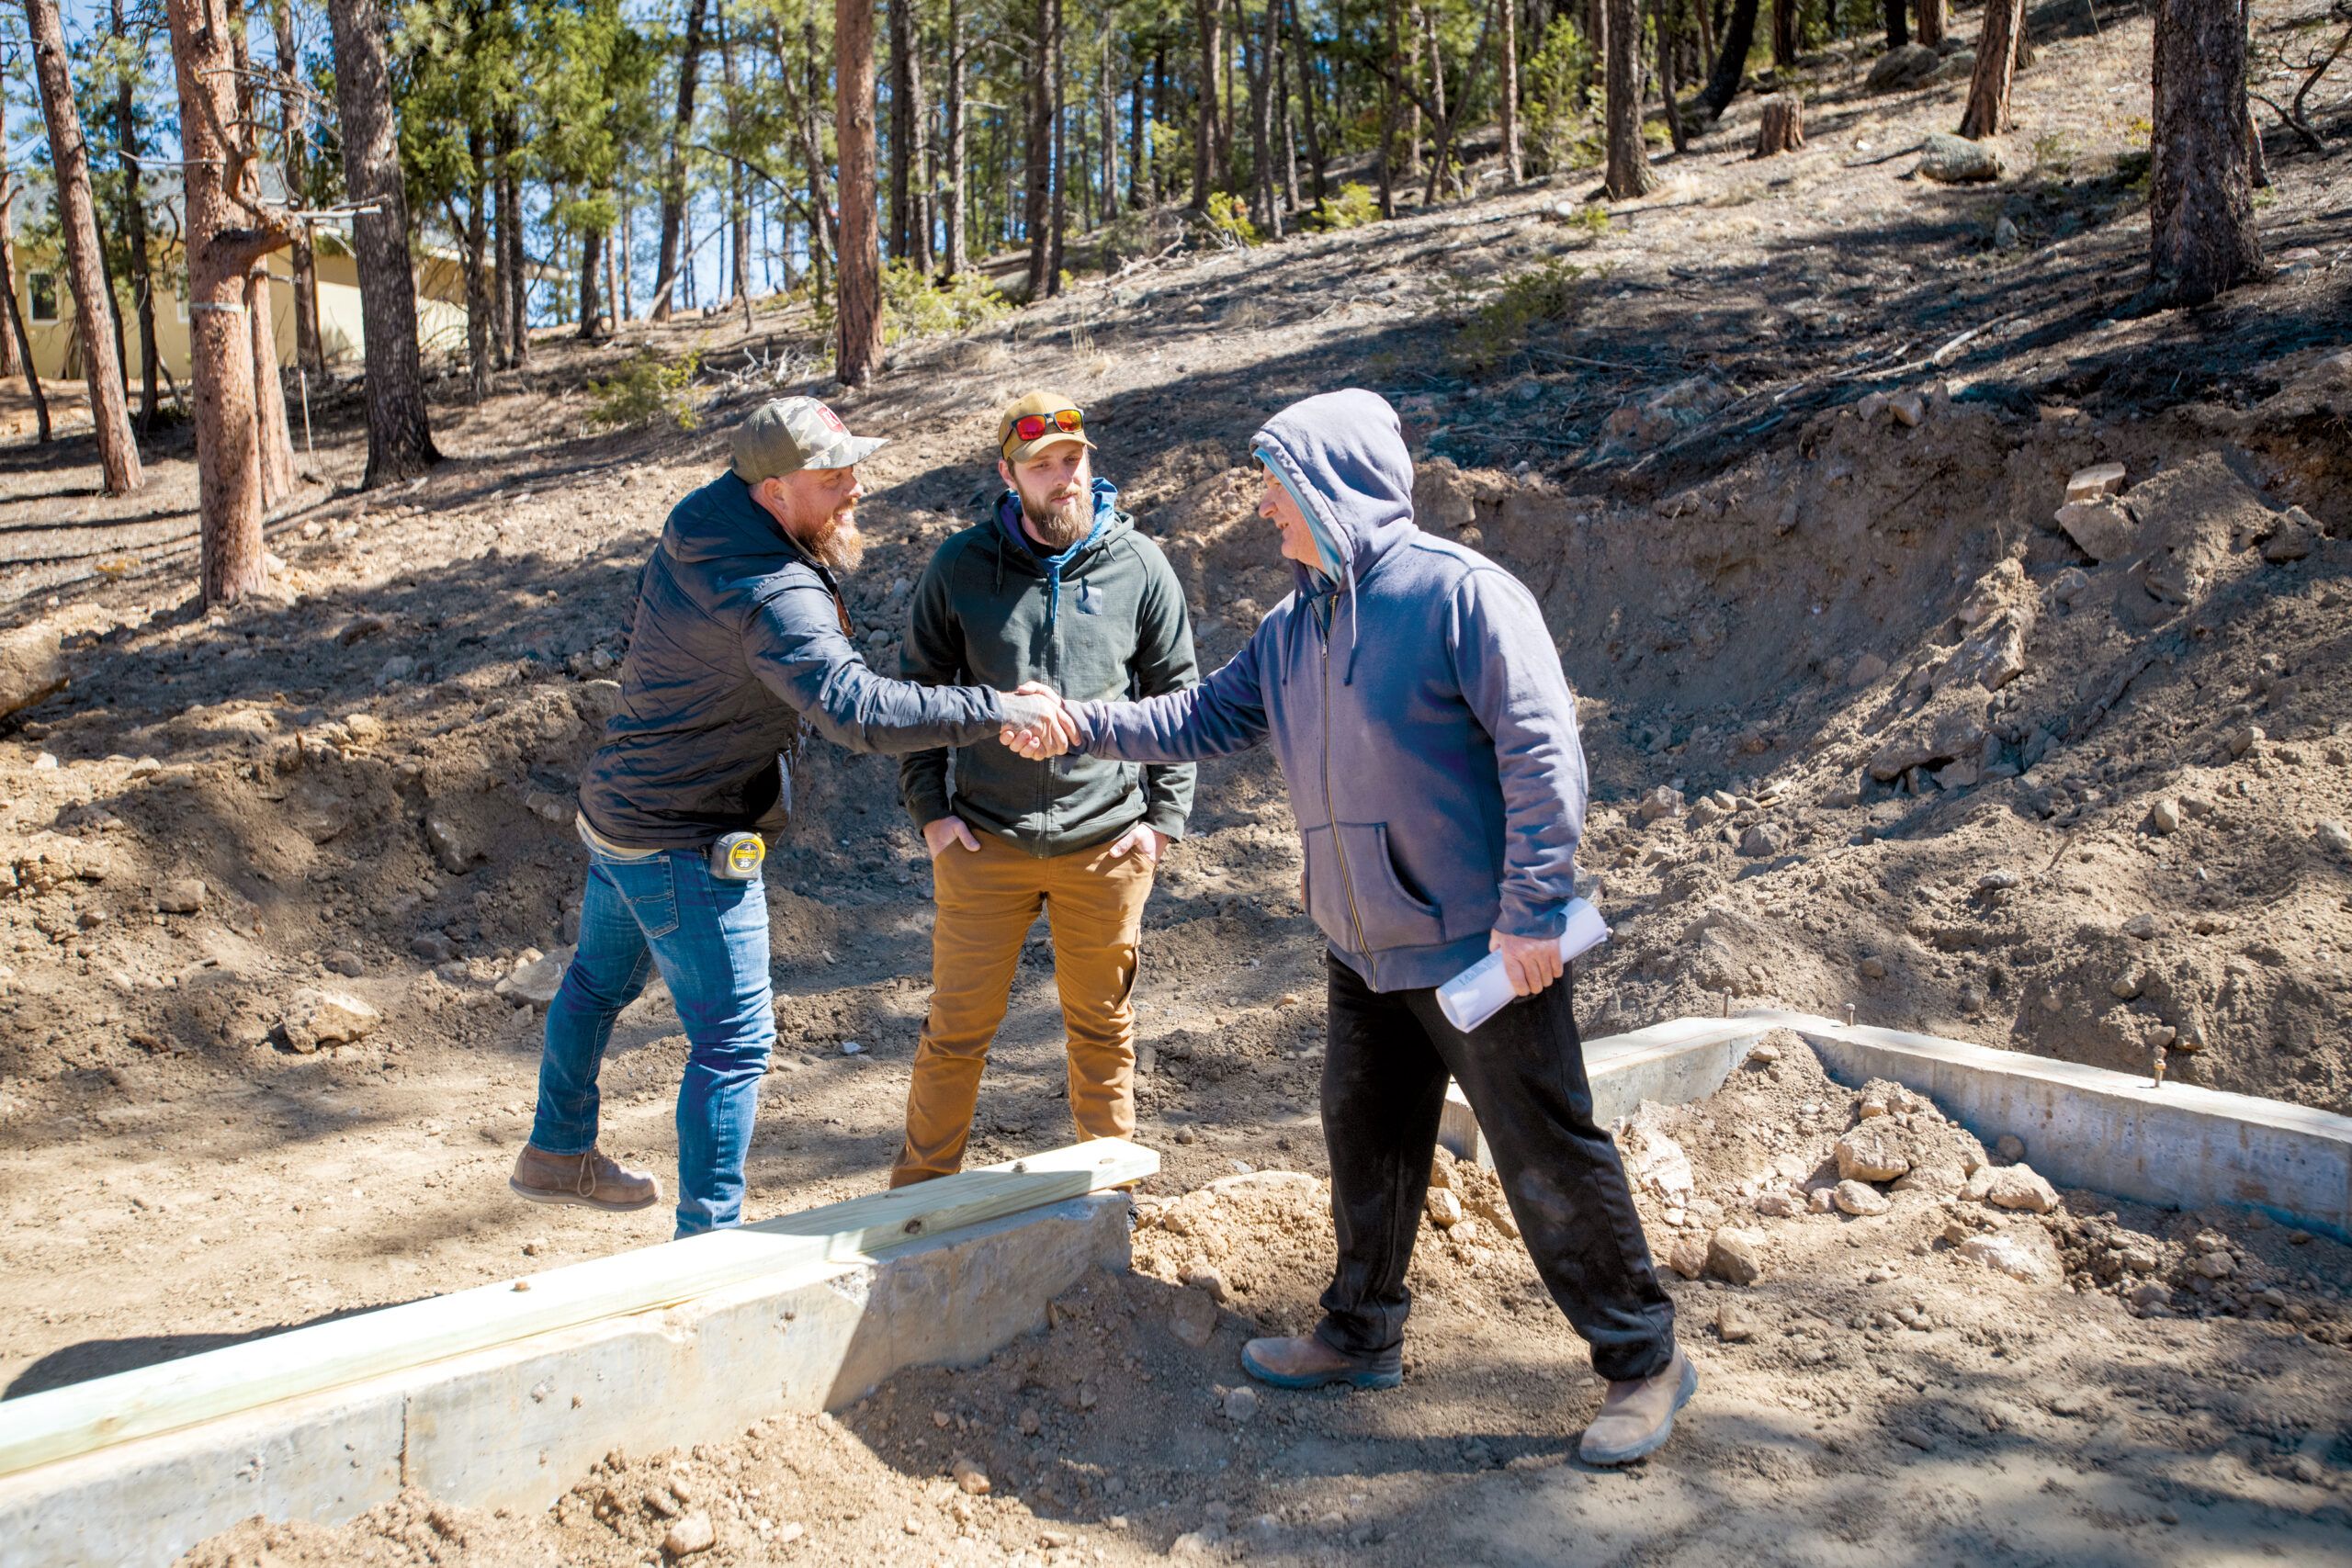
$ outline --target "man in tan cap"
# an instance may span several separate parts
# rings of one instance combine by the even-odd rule
[[[1136,768],[1082,758],[1060,763],[1024,761],[999,744],[967,745],[948,749],[912,751],[901,762],[902,795],[932,855],[936,901],[933,992],[910,1081],[905,1141],[891,1177],[897,1186],[960,1169],[987,1054],[1004,1016],[1023,942],[1042,907],[1049,921],[1069,1052],[1069,1105],[1080,1136],[1127,1136],[1135,1129],[1133,1017],[1141,916],[1160,853],[1183,831],[1194,788],[1192,764]],[[1036,682],[1072,697],[1145,697],[1186,688],[1198,678],[1183,593],[1164,555],[1117,506],[1115,487],[1093,477],[1082,410],[1061,394],[1039,390],[1003,410],[995,431],[1002,492],[980,522],[944,542],[914,590],[902,672],[923,683],[971,681],[1006,689]]]
[[[890,681],[867,669],[855,649],[835,573],[859,558],[857,463],[885,443],[852,434],[829,407],[797,397],[762,406],[732,432],[732,467],[678,502],[640,576],[619,705],[582,777],[577,827],[589,858],[578,948],[547,1016],[536,1121],[509,1183],[525,1199],[616,1211],[645,1209],[661,1199],[653,1176],[624,1168],[598,1151],[598,1068],[616,1018],[659,969],[690,1043],[677,1108],[680,1172],[677,1235],[740,1223],[745,1156],[775,1032],[763,869],[765,839],[789,818],[793,767],[809,730],[853,750],[888,752],[989,741],[1023,720],[1056,724],[1060,706],[1054,697]]]

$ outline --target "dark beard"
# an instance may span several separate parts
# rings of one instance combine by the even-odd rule
[[[1060,509],[1040,516],[1023,502],[1024,523],[1033,535],[1057,555],[1081,541],[1091,529],[1093,521],[1091,510],[1091,495],[1081,494]]]
[[[842,572],[855,571],[862,562],[865,544],[853,515],[846,517],[837,514],[827,519],[823,531],[815,537],[801,541],[818,559],[829,568]]]

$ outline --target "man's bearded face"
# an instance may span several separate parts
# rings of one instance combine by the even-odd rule
[[[1053,446],[1012,469],[1014,487],[1020,498],[1027,528],[1051,550],[1057,553],[1082,540],[1091,529],[1095,517],[1089,449],[1073,442]]]
[[[856,505],[863,493],[854,468],[803,470],[782,480],[790,497],[794,520],[789,530],[794,537],[830,568],[844,571],[854,570],[862,562],[865,543],[855,519]]]

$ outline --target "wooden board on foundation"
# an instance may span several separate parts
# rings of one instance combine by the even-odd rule
[[[0,1475],[281,1400],[600,1319],[660,1309],[778,1271],[824,1263],[855,1263],[888,1249],[1007,1215],[1143,1179],[1159,1169],[1157,1153],[1125,1140],[1093,1141],[732,1229],[570,1266],[517,1280],[354,1315],[9,1401],[0,1426]]]

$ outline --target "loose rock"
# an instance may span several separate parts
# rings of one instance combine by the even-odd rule
[[[493,987],[496,994],[520,1003],[546,1007],[554,1000],[575,949],[567,947],[545,955],[529,954]]]
[[[1839,1139],[1834,1148],[1841,1181],[1878,1182],[1894,1180],[1909,1171],[1911,1161],[1900,1131],[1881,1118],[1857,1126]]]
[[[696,1511],[678,1519],[666,1533],[663,1541],[663,1551],[673,1560],[708,1551],[715,1543],[717,1532],[707,1514]]]
[[[154,905],[158,911],[170,914],[195,914],[203,908],[208,894],[207,886],[199,879],[191,877],[172,880],[159,886],[154,895]]]
[[[1177,1292],[1170,1311],[1170,1330],[1181,1342],[1194,1348],[1204,1347],[1216,1332],[1217,1307],[1204,1293],[1188,1290]]]
[[[307,987],[295,993],[279,1027],[289,1046],[300,1054],[313,1054],[323,1044],[355,1043],[369,1034],[381,1021],[381,1014],[368,1002],[344,993]]]
[[[1984,1194],[1984,1201],[1996,1207],[2035,1213],[2048,1213],[2058,1208],[2058,1195],[2051,1183],[2026,1165],[2015,1165],[1996,1171]]]
[[[1914,170],[1914,175],[1936,183],[1951,184],[1988,183],[1998,179],[2002,172],[2001,161],[1991,150],[1979,143],[1944,133],[1930,133],[1924,141],[1920,162]]]
[[[1756,1284],[1764,1275],[1760,1235],[1726,1228],[1716,1232],[1709,1241],[1705,1261],[1707,1271],[1734,1284],[1747,1286]]]
[[[1892,1207],[1890,1200],[1871,1187],[1862,1182],[1849,1179],[1840,1181],[1834,1190],[1833,1198],[1838,1208],[1848,1214],[1859,1217],[1869,1217],[1887,1213]]]

